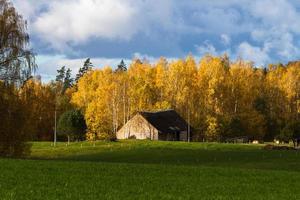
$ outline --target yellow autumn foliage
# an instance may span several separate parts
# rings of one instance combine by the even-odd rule
[[[291,120],[296,120],[299,112],[300,90],[300,69],[298,63],[286,66],[272,65],[268,69],[254,68],[253,63],[240,60],[231,62],[227,56],[216,57],[208,55],[200,59],[198,64],[190,54],[187,58],[175,60],[169,62],[164,58],[160,58],[157,62],[152,64],[146,61],[133,60],[127,71],[115,71],[110,67],[93,70],[84,75],[78,82],[76,92],[72,92],[72,103],[81,109],[84,113],[88,128],[89,138],[96,139],[108,137],[114,138],[117,130],[123,125],[138,111],[152,111],[166,109],[174,109],[185,119],[189,121],[194,128],[194,132],[208,138],[220,139],[224,136],[238,136],[243,133],[251,138],[262,139],[270,132],[274,135],[281,129],[275,128]],[[239,127],[243,131],[237,131],[235,127]],[[276,127],[269,124],[275,123]]]

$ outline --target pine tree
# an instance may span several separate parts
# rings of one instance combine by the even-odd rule
[[[78,72],[78,74],[76,74],[75,82],[78,83],[78,80],[86,73],[91,70],[92,70],[93,65],[90,61],[90,57],[89,59],[88,57],[84,63],[83,67],[80,68]]]
[[[65,92],[68,88],[72,87],[73,82],[73,78],[71,78],[71,70],[72,69],[68,68],[65,74],[63,85],[63,92]]]
[[[123,59],[122,59],[119,65],[118,65],[116,70],[114,71],[117,72],[122,72],[127,71],[127,69],[126,64],[125,64]]]
[[[55,82],[59,82],[63,83],[65,78],[66,70],[64,65],[63,67],[62,67],[58,70],[57,71],[58,74],[57,75],[55,80],[57,81]]]

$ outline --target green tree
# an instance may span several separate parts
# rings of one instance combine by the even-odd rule
[[[57,75],[55,81],[56,81],[57,89],[58,93],[64,94],[67,89],[72,87],[73,83],[73,77],[72,79],[71,69],[69,68],[65,69],[67,68],[64,66],[57,70]]]
[[[66,71],[64,79],[63,88],[63,93],[69,88],[71,88],[73,84],[73,78],[71,78],[71,70],[69,67]]]
[[[57,70],[57,75],[55,80],[56,82],[60,82],[63,83],[65,78],[66,72],[66,68],[67,67],[63,66],[61,68]]]
[[[69,143],[71,139],[72,140],[83,140],[84,138],[85,132],[87,127],[86,126],[85,120],[84,117],[79,110],[69,110],[71,111],[67,111],[61,115],[59,119],[57,129],[58,127],[58,132],[60,135],[64,135],[67,136],[68,140]]]
[[[122,59],[120,63],[119,65],[118,63],[117,69],[114,71],[118,72],[122,72],[127,71],[127,68],[125,63],[123,59]]]
[[[223,126],[222,134],[223,138],[222,139],[237,137],[241,136],[245,136],[245,129],[242,123],[241,119],[240,119],[236,116],[231,118],[228,120],[224,120],[223,118],[222,128]]]
[[[93,66],[93,65],[90,60],[90,58],[87,58],[84,63],[83,67],[80,68],[78,72],[78,74],[76,74],[75,82],[78,83],[79,79],[85,74],[89,71],[91,71]]]

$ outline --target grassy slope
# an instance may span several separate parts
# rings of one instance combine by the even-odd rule
[[[98,142],[95,147],[88,143],[75,143],[68,147],[61,143],[55,148],[51,147],[49,143],[34,143],[31,158],[36,160],[18,160],[0,159],[0,199],[142,199],[200,199],[258,199],[300,199],[299,181],[300,175],[300,155],[295,151],[268,151],[262,150],[260,145],[243,145],[221,144],[166,142],[130,141],[123,141],[114,143]]]

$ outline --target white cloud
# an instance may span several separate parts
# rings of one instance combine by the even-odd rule
[[[254,29],[254,30],[250,32],[251,38],[256,41],[260,41],[260,42],[265,40],[267,37],[269,31],[267,31],[263,29]]]
[[[262,66],[263,65],[270,61],[270,59],[268,53],[268,47],[261,48],[256,46],[253,46],[247,42],[242,42],[238,47],[237,52],[238,56],[240,56],[244,59],[250,61],[254,61],[256,65]]]
[[[221,34],[221,37],[220,35],[222,43],[225,45],[229,45],[231,42],[231,38],[226,34]]]
[[[41,0],[37,1],[29,0],[23,1],[25,0],[12,0],[13,5],[14,5],[19,13],[21,13],[24,18],[24,19],[29,20],[29,21],[33,19],[36,14],[36,13],[38,9],[45,1],[46,0]]]
[[[65,48],[69,43],[78,44],[86,42],[90,38],[96,37],[108,39],[130,39],[132,35],[136,33],[139,27],[137,25],[137,11],[129,1],[113,0],[115,1],[105,0],[66,0],[64,1],[54,1],[49,3],[47,11],[40,14],[33,22],[33,29],[39,36],[47,41],[56,49]]]
[[[58,69],[62,67],[62,66],[66,66],[66,68],[70,68],[72,70],[72,74],[74,77],[77,73],[80,67],[82,67],[84,62],[87,58],[80,58],[72,59],[68,58],[64,55],[40,55],[38,56],[37,57],[37,63],[39,67],[37,73],[36,71],[36,75],[41,75],[43,83],[44,82],[48,82],[55,79],[56,74]],[[96,68],[101,68],[107,66],[114,68],[123,60],[128,67],[129,67],[132,61],[131,59],[115,58],[95,57],[90,59],[95,69]],[[135,58],[141,59],[141,60],[145,59],[152,64],[156,63],[159,59],[159,58],[136,52],[132,56],[133,60]],[[170,57],[166,58],[169,62],[171,62],[178,59],[179,58],[175,58]],[[199,60],[198,56],[194,59]]]
[[[277,59],[284,60],[299,59],[298,54],[299,56],[300,50],[295,43],[294,38],[295,36],[299,37],[300,31],[300,22],[298,19],[300,18],[300,14],[296,6],[293,5],[294,1],[278,0],[255,0],[249,7],[249,11],[253,17],[262,21],[251,31],[250,31],[252,39],[263,44],[264,47],[268,47],[270,54],[272,54],[272,57],[277,57]]]
[[[157,61],[157,58],[146,54],[142,54],[138,52],[135,52],[133,55],[133,59],[137,59],[149,61],[147,62],[151,63],[155,63],[153,62]]]
[[[39,67],[37,73],[41,75],[43,81],[47,82],[55,78],[56,72],[56,70],[64,66],[71,69],[72,70],[72,74],[75,75],[78,71],[81,66],[82,68],[84,61],[88,58],[82,58],[70,59],[63,55],[41,55],[37,56],[37,63]],[[122,59],[123,58],[99,58],[95,57],[97,58],[92,58],[90,59],[95,69],[96,68],[101,68],[105,66],[110,66],[114,68],[115,67],[119,64]],[[126,59],[123,61],[128,65],[131,61]]]
[[[249,30],[249,25],[246,23],[240,23],[239,19],[241,18],[241,13],[237,10],[236,9],[220,7],[213,6],[211,7],[201,8],[193,13],[192,19],[194,20],[196,24],[194,25],[203,27],[202,28],[202,32],[206,33],[215,34],[225,33],[228,34],[235,34],[243,32]]]
[[[50,44],[51,48],[61,52],[68,51],[74,53],[74,49],[71,49],[72,45],[83,44],[93,38],[99,38],[109,40],[131,40],[135,34],[142,32],[149,36],[153,35],[157,28],[168,31],[182,31],[186,28],[173,17],[174,5],[173,0],[165,0],[157,4],[150,0],[72,0],[50,0],[52,1],[41,0],[37,1],[33,0],[13,0],[14,3],[18,10],[25,18],[29,20],[31,32],[41,39],[42,43]]]
[[[269,51],[273,51],[273,55],[277,56],[281,59],[287,60],[292,59],[300,59],[296,57],[300,54],[300,49],[297,47],[295,43],[293,34],[290,32],[273,27],[268,30],[254,30],[251,34],[251,35],[254,40],[262,43],[264,47],[268,47]]]
[[[52,47],[57,54],[66,54],[70,53],[74,56],[74,51],[85,51],[85,49],[73,49],[73,45],[79,46],[94,38],[100,38],[107,41],[118,42],[123,40],[134,43],[135,36],[139,34],[146,35],[149,39],[154,41],[164,38],[171,38],[170,43],[177,48],[181,55],[187,51],[196,50],[201,55],[208,53],[218,55],[222,52],[216,44],[205,42],[201,45],[191,46],[189,50],[183,45],[189,36],[197,38],[196,34],[201,34],[201,40],[213,41],[218,36],[226,48],[228,53],[232,51],[233,55],[242,54],[246,57],[255,59],[257,64],[265,64],[279,58],[284,62],[288,59],[297,59],[300,53],[299,44],[296,43],[300,35],[300,4],[292,0],[254,0],[250,1],[230,0],[218,0],[210,1],[198,0],[182,1],[166,0],[158,2],[150,0],[39,0],[12,0],[18,9],[30,23],[30,32],[42,40],[38,41],[49,46],[38,45],[48,50],[48,46]],[[250,35],[251,39],[246,42],[239,43]],[[154,59],[148,51],[147,59]],[[131,53],[142,49],[131,49]],[[133,45],[133,48],[141,44]],[[181,38],[182,34],[186,38]],[[255,42],[254,46],[251,41]]]
[[[16,0],[14,0],[13,3],[16,8],[17,9],[19,13],[21,13],[24,18],[24,19],[28,20],[33,16],[35,11],[35,7],[31,5],[32,4],[28,1]]]
[[[296,9],[296,8],[292,3],[292,1],[282,0],[257,0],[252,2],[249,7],[249,11],[252,15],[253,17],[258,18],[262,20],[262,24],[266,28],[271,27],[275,27],[282,30],[282,29],[291,31],[299,33],[300,31],[300,21],[298,20],[300,16],[300,14]]]
[[[300,58],[295,56],[299,56],[300,51],[299,48],[294,45],[294,42],[293,35],[289,33],[285,33],[281,35],[281,37],[277,40],[278,41],[273,43],[275,43],[278,54],[279,55],[284,58],[289,59],[298,59]]]
[[[217,51],[215,47],[210,43],[207,41],[205,41],[203,45],[195,45],[197,52],[201,55],[209,54],[213,55],[217,55]]]

